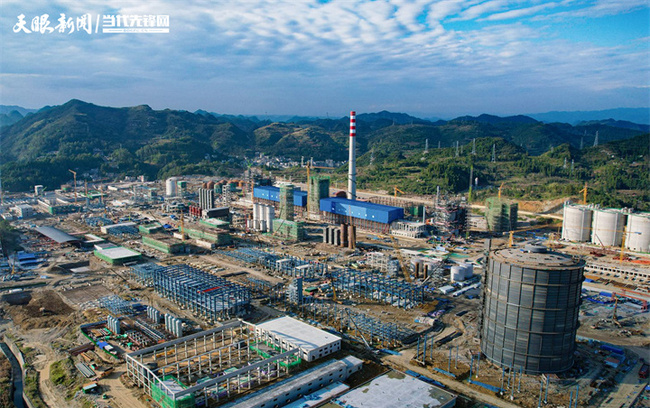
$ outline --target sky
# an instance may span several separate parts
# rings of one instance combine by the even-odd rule
[[[2,0],[0,7],[0,104],[34,108],[61,104],[73,98],[107,106],[148,105],[155,109],[203,110],[229,114],[344,116],[352,109],[358,112],[395,111],[426,117],[450,118],[458,115],[486,113],[500,115],[650,106],[650,6],[648,0],[230,0],[153,0],[149,1],[51,0]],[[168,33],[104,33],[113,20],[119,25],[124,15],[128,24],[143,24],[153,15],[156,28],[166,28],[157,16],[169,16]],[[91,34],[76,25],[78,17],[90,14]],[[57,28],[62,13],[73,24],[62,33]]]

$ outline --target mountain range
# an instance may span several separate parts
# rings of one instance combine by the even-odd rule
[[[6,176],[14,173],[18,177],[20,168],[36,168],[45,161],[51,168],[55,162],[67,166],[103,165],[102,170],[118,174],[145,174],[152,178],[163,177],[180,172],[199,172],[214,171],[210,161],[224,161],[234,156],[249,157],[257,153],[296,159],[312,157],[316,160],[332,159],[338,161],[346,161],[349,119],[345,117],[332,119],[296,117],[286,122],[278,122],[247,116],[222,115],[205,111],[154,110],[145,105],[121,108],[103,107],[77,100],[72,100],[62,105],[44,108],[36,112],[28,112],[14,123],[1,127],[0,159],[3,164],[3,183],[9,188],[12,182]],[[593,145],[597,134],[599,143],[628,139],[645,133],[649,130],[642,125],[619,121],[590,121],[572,125],[565,123],[544,123],[528,116],[497,117],[492,115],[464,116],[447,121],[430,121],[405,114],[384,111],[357,115],[357,143],[359,157],[370,152],[379,158],[398,153],[406,156],[425,149],[427,142],[430,149],[469,145],[473,139],[497,139],[533,156],[542,154],[558,146],[567,145],[574,149]],[[13,188],[23,189],[29,181],[13,181]],[[6,115],[18,116],[10,112],[21,113],[15,108]]]

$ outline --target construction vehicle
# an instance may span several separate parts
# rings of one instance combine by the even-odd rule
[[[396,186],[392,186],[394,187],[394,195],[395,199],[397,196],[398,191],[401,194],[407,194],[401,190]]]
[[[502,190],[505,183],[504,182],[502,183],[501,184],[498,189],[498,199],[501,199],[502,195]]]

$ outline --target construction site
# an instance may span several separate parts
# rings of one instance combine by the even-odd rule
[[[627,209],[606,209],[588,205],[586,187],[582,204],[566,203],[558,213],[540,214],[522,210],[517,202],[499,194],[478,205],[464,197],[408,196],[392,185],[393,195],[356,190],[355,113],[350,113],[348,184],[344,192],[331,187],[326,167],[303,163],[308,183],[277,179],[248,170],[241,179],[211,179],[201,176],[178,176],[159,182],[104,183],[79,194],[77,183],[47,195],[41,189],[23,200],[22,217],[11,220],[20,234],[21,251],[4,255],[0,264],[1,315],[0,330],[20,364],[25,383],[24,399],[35,406],[162,407],[416,407],[637,407],[650,397],[647,384],[650,282],[650,216]]]

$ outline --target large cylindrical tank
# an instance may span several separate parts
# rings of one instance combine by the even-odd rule
[[[628,219],[626,231],[626,240],[625,245],[627,249],[640,252],[650,252],[650,213],[641,213],[639,214],[632,214],[628,215]]]
[[[166,196],[171,197],[173,197],[177,195],[177,178],[175,177],[171,177],[166,180]]]
[[[265,217],[264,215],[265,220],[269,223],[272,223],[275,216],[275,210],[273,206],[266,206],[265,211]]]
[[[624,227],[625,215],[621,211],[612,209],[596,209],[593,214],[591,242],[595,244],[607,246],[621,246]]]
[[[580,205],[573,205],[566,203],[564,207],[562,231],[562,239],[575,242],[586,242],[590,240],[593,209],[589,207]]]
[[[500,367],[512,367],[516,370],[520,368],[527,374],[556,373],[567,370],[573,366],[581,287],[585,262],[557,252],[550,252],[544,247],[531,246],[524,250],[513,248],[498,250],[492,253],[489,260],[484,289],[484,302],[481,332],[481,351],[488,359]]]

